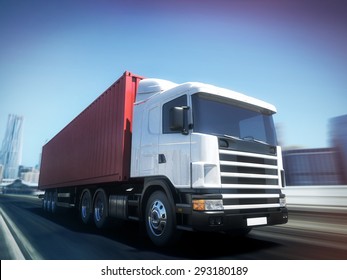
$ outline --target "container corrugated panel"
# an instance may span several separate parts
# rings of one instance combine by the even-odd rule
[[[125,72],[118,80],[101,95],[79,115],[43,147],[41,165],[39,184],[40,189],[112,182],[123,181],[128,181],[130,174],[130,160],[132,127],[133,105],[135,101],[138,84],[142,77]]]

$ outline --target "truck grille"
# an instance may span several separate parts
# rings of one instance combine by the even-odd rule
[[[258,210],[263,211],[270,208],[276,208],[280,207],[279,200],[281,193],[280,178],[277,163],[277,156],[230,150],[219,149],[220,160],[221,180],[223,191],[223,204],[225,210],[238,210],[242,212],[246,212],[250,209],[254,212]]]

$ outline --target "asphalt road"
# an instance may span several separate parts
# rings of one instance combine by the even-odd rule
[[[321,259],[326,260],[347,259],[347,211],[343,210],[336,211],[305,208],[290,208],[289,224],[276,226],[255,228],[246,238],[235,238],[222,234],[192,233],[185,233],[180,241],[174,248],[157,249],[141,232],[139,224],[132,222],[126,222],[121,225],[114,224],[110,229],[98,230],[90,226],[81,225],[77,216],[73,211],[62,213],[55,216],[44,213],[41,209],[41,201],[35,197],[6,195],[0,195],[0,259],[35,259],[68,260],[72,259],[85,260],[93,259],[98,260],[122,259],[151,260],[180,259],[246,259],[264,260],[275,259],[284,260]]]

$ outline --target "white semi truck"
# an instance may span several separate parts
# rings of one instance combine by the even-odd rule
[[[176,84],[165,80],[145,78],[126,72],[118,80],[56,136],[43,147],[42,162],[39,186],[44,190],[43,210],[55,213],[59,207],[77,207],[83,223],[93,223],[98,227],[104,227],[111,218],[144,222],[148,237],[158,246],[168,245],[176,239],[179,230],[212,231],[246,234],[254,227],[287,223],[288,219],[285,197],[282,191],[284,180],[281,149],[277,144],[273,116],[276,111],[274,106],[262,101],[230,90],[195,82]]]

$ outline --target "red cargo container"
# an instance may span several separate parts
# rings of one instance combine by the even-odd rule
[[[79,115],[43,147],[39,185],[39,189],[44,189],[71,186],[75,186],[128,180],[130,173],[130,162],[133,104],[135,101],[137,88],[140,80],[144,78],[126,71],[120,78]]]

